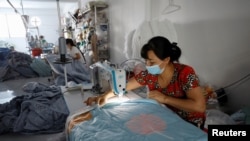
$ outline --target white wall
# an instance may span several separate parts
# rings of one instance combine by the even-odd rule
[[[59,22],[57,5],[57,1],[26,1],[23,3],[24,7],[24,13],[25,15],[29,15],[30,18],[34,16],[38,16],[41,20],[41,24],[39,28],[40,35],[44,35],[45,39],[50,43],[58,44],[59,32]],[[1,38],[1,40],[4,40],[10,42],[14,44],[17,51],[28,53],[28,44],[26,40],[26,38]],[[63,1],[65,2],[59,2],[60,9],[60,13],[62,17],[66,15],[68,11],[69,10],[65,11],[63,10],[68,9],[73,10],[77,8],[78,3],[76,2],[67,2]],[[7,5],[0,5],[0,10],[1,14],[5,13],[6,14],[11,13],[15,13],[13,9],[9,7],[9,4],[4,3],[2,3]],[[19,3],[20,2],[16,3],[13,0],[13,4],[18,11],[22,14],[22,10]]]
[[[40,24],[39,29],[40,35],[44,35],[45,39],[50,43],[55,43],[58,39],[58,34],[59,36],[58,30],[58,26],[59,22],[58,18],[57,11],[56,9],[26,9],[26,13],[31,17],[36,16],[40,18],[41,20],[41,26]],[[56,8],[56,5],[55,6]]]
[[[24,38],[18,37],[14,37],[16,38],[0,38],[1,41],[4,41],[14,45],[15,46],[15,50],[18,51],[26,53],[28,53],[28,50],[30,49],[26,48],[27,46],[26,39]]]
[[[151,0],[149,4],[143,0],[139,0],[135,1],[131,0],[109,0],[110,6],[110,13],[111,21],[110,25],[111,31],[111,60],[114,62],[119,63],[125,60],[125,56],[123,53],[125,34],[135,28],[144,20],[148,19],[149,15],[151,20],[159,18],[162,19],[167,18],[175,24],[178,37],[178,44],[181,48],[183,52],[181,59],[181,62],[188,64],[194,67],[201,80],[202,84],[209,84],[216,88],[224,87],[242,78],[250,72],[250,62],[248,57],[250,52],[249,42],[250,24],[250,1],[246,0],[175,0],[174,2],[182,7],[181,10],[175,12],[168,15],[162,15],[161,12],[168,4],[168,0]],[[232,111],[238,109],[245,105],[250,106],[250,94],[249,81],[246,81],[239,86],[227,89],[229,100],[229,107]],[[149,10],[151,13],[146,14]]]
[[[41,24],[39,27],[39,29],[40,35],[44,35],[46,40],[50,43],[54,43],[57,41],[58,37],[58,19],[56,7],[56,3],[54,9],[25,9],[25,13],[27,16],[28,14],[30,18],[34,16],[36,16],[40,18],[41,20]],[[1,39],[10,42],[14,44],[17,51],[28,53],[28,44],[25,37],[21,38],[7,38]],[[9,14],[8,13],[14,14],[15,13],[13,9],[7,8],[6,9],[5,7],[4,12],[2,8],[1,13]],[[18,10],[21,12],[21,11],[19,8]]]
[[[110,19],[110,41],[111,51],[110,49],[111,62],[119,64],[124,61],[126,60],[125,56],[123,52],[125,41],[125,36],[131,31],[137,28],[139,24],[140,24],[145,20],[148,18],[148,11],[147,11],[149,0],[108,0],[110,11],[109,15]]]
[[[15,45],[15,50],[23,52],[27,52],[26,53],[28,52],[28,48],[26,48],[27,46],[26,39],[21,37],[9,38],[5,38],[1,37],[0,40],[5,41],[7,42]],[[0,14],[15,14],[14,10],[11,8],[1,8],[0,6]]]

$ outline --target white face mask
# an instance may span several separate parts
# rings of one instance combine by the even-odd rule
[[[151,66],[146,66],[146,68],[150,74],[157,75],[155,74],[160,74],[164,71],[164,67],[163,69],[160,69],[159,65],[155,65]]]

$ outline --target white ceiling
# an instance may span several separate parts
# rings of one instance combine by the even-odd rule
[[[79,1],[80,0],[57,0],[59,1],[55,0],[9,0],[15,8],[22,8],[21,4],[22,2],[23,6],[24,9],[29,8],[33,8],[37,9],[38,8],[43,8],[41,9],[45,8],[48,9],[55,8],[57,4],[58,1],[60,5],[61,4],[70,3],[75,3]],[[11,8],[10,4],[6,1],[8,0],[0,0],[0,9],[3,8]]]

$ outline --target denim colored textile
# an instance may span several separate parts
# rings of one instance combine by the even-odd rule
[[[38,83],[38,84],[34,83],[38,88],[33,89],[33,86],[32,88],[35,92],[30,91],[31,93],[13,98],[11,101],[0,105],[0,134],[2,134],[10,132],[26,134],[54,133],[57,133],[63,131],[65,127],[65,123],[67,118],[69,114],[69,111],[62,93],[60,87],[50,86],[46,86]]]

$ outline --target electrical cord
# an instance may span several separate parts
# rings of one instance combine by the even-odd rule
[[[227,95],[229,95],[229,93],[226,93],[218,97],[216,98],[219,99]]]
[[[235,85],[245,79],[249,77],[250,75],[250,73],[248,74],[242,78],[237,81],[234,82],[222,88],[225,89],[226,89],[234,85]]]
[[[231,87],[239,83],[244,80],[250,76],[250,73],[248,74],[242,78],[224,87],[216,90],[214,91],[218,93],[220,91],[224,91],[226,89]],[[218,99],[222,98],[227,95],[229,95],[229,93],[225,93],[225,91],[224,94],[223,94],[216,98]]]

